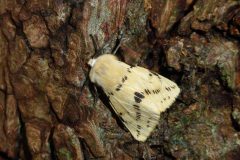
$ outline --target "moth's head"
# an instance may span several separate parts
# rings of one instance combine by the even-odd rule
[[[93,67],[96,63],[96,61],[105,60],[107,63],[108,59],[109,61],[113,60],[117,60],[116,56],[114,56],[117,51],[118,50],[120,46],[120,42],[122,38],[122,33],[119,32],[120,39],[118,36],[117,42],[118,42],[114,48],[113,52],[111,53],[113,54],[104,54],[103,51],[106,46],[109,46],[109,44],[108,44],[110,41],[103,46],[104,47],[99,48],[97,44],[96,37],[95,37],[92,35],[90,35],[91,38],[93,42],[94,50],[95,48],[95,53],[92,58],[88,61],[88,65],[91,67]],[[110,40],[112,41],[111,38]]]
[[[91,58],[88,62],[88,65],[91,67],[93,67],[96,61],[96,59],[95,58]]]
[[[91,67],[92,67],[96,64],[97,60],[99,63],[109,63],[113,61],[118,60],[118,59],[115,55],[109,54],[102,54],[104,55],[100,55],[100,56],[96,58],[92,58],[88,61],[88,65]]]

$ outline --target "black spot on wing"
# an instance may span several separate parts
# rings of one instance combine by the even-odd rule
[[[141,99],[145,98],[144,95],[138,92],[134,92],[134,95]]]
[[[160,79],[161,79],[160,75],[155,72],[151,72],[152,74],[156,76]]]
[[[140,107],[139,106],[134,104],[133,106],[136,112],[136,121],[138,121],[141,117]]]
[[[108,95],[114,95],[113,92],[108,92]]]
[[[171,86],[172,89],[175,89],[177,87],[175,86]]]
[[[141,118],[141,114],[138,110],[136,113],[136,121],[137,121]]]
[[[116,87],[116,91],[120,91],[120,90],[122,86],[122,84],[120,84]]]
[[[137,131],[137,138],[140,134],[140,132],[137,128],[136,133]]]
[[[150,124],[151,116],[147,121],[147,128],[151,127]]]
[[[144,97],[145,99],[145,97],[141,91],[141,93],[137,92],[134,92],[134,99],[136,103],[140,103],[141,102]]]
[[[147,95],[151,94],[150,90],[148,89],[146,89],[144,90]]]
[[[137,105],[133,105],[135,110],[138,110],[139,112],[140,108],[138,105]]]
[[[157,90],[152,90],[153,93],[156,94],[160,93],[160,89],[155,89]]]
[[[171,91],[171,87],[166,87],[164,88],[168,91]]]
[[[134,96],[134,99],[136,103],[141,103],[142,99],[141,101],[141,98]]]
[[[123,83],[127,80],[127,76],[124,76],[122,79],[122,83]]]

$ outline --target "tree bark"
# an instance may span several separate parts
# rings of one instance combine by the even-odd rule
[[[0,0],[0,159],[72,159],[76,160],[91,159],[216,159],[240,159],[240,58],[239,54],[240,22],[240,2],[232,0],[214,0],[210,1],[198,0],[138,0],[132,1],[122,0]],[[123,40],[117,54],[124,62],[134,65],[139,65],[154,71],[176,82],[181,87],[181,94],[171,108],[162,114],[158,126],[145,143],[135,141],[112,110],[105,105],[104,99],[99,100],[94,106],[94,97],[91,93],[92,87],[86,83],[88,70],[87,62],[94,54],[94,47],[90,35],[96,37],[97,43],[105,53],[111,53],[115,46],[119,32],[123,33]]]

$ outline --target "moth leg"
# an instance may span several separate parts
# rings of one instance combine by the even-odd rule
[[[82,86],[80,89],[80,93],[79,97],[81,97],[83,92],[86,85],[89,87],[89,90],[91,94],[93,97],[93,106],[96,106],[98,99],[99,96],[97,90],[96,86],[92,83],[91,82],[89,78],[90,77],[87,77]]]
[[[144,62],[146,59],[148,55],[147,55],[140,57],[140,58],[137,62],[135,66],[142,66],[140,65],[145,63]]]
[[[80,89],[80,97],[84,88],[89,82],[89,78],[87,78],[84,82],[81,88]]]
[[[85,86],[89,84],[90,79],[88,77],[88,75],[80,89],[80,93],[79,97],[81,97],[84,90]]]
[[[89,86],[88,84],[89,88],[89,89],[93,97],[93,106],[96,106],[99,96],[97,89],[95,85],[89,81]]]
[[[98,94],[96,86],[94,86],[94,93],[95,93],[93,97],[94,97],[93,107],[94,106],[96,106],[99,96],[99,94]]]

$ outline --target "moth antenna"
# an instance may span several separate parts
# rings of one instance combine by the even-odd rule
[[[121,40],[119,41],[121,41],[123,33],[121,32],[123,31],[118,28],[113,34],[114,36],[117,32],[117,41]],[[108,47],[110,43],[113,39],[114,38],[110,38],[101,49],[102,50],[103,50],[107,47]],[[118,48],[114,47],[115,48],[117,49],[114,49],[114,51],[118,49],[119,47]],[[117,44],[119,43],[118,41]]]
[[[113,53],[112,51],[113,55],[115,55],[121,45],[121,44],[123,37],[123,32],[121,31],[119,31],[118,36],[116,43],[117,44],[114,48]]]
[[[120,47],[122,45],[120,44],[122,43],[118,43],[118,44],[112,53],[114,56]]]
[[[97,42],[97,40],[96,36],[95,36],[91,34],[90,33],[90,38],[92,39],[95,52],[96,53],[92,56],[94,57],[98,57],[98,56],[103,54],[103,50],[107,47],[108,47],[111,41],[113,41],[113,38],[111,38],[100,48]],[[114,53],[118,50],[121,44],[120,43],[123,36],[122,37],[123,33],[120,29],[120,32],[118,28],[117,31],[116,31],[112,34],[115,35],[117,32],[117,44],[118,44],[115,48],[114,46],[115,50],[114,48]],[[114,37],[115,37],[115,36],[111,36]]]
[[[93,57],[96,57],[102,54],[102,50],[101,48],[100,50],[98,45],[96,36],[94,36],[91,34],[90,33],[90,37],[92,40],[93,44],[95,53],[94,53]]]

